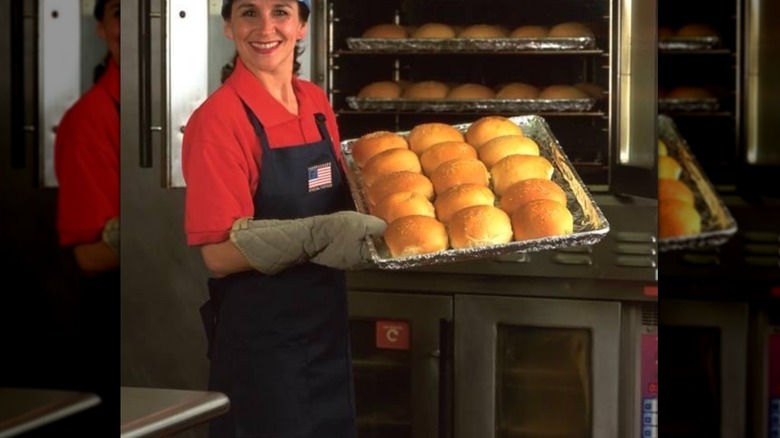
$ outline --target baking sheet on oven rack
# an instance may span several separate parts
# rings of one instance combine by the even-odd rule
[[[397,53],[464,52],[470,51],[501,52],[532,51],[592,50],[596,48],[595,38],[588,36],[578,37],[517,38],[451,38],[445,39],[411,38],[398,39],[386,38],[346,38],[347,47],[354,51],[389,52]]]
[[[714,187],[702,170],[695,157],[690,150],[688,144],[680,134],[672,119],[665,115],[658,115],[658,137],[667,145],[668,155],[676,159],[682,167],[680,180],[688,185],[694,194],[695,206],[702,218],[701,233],[691,236],[683,236],[659,239],[659,251],[677,250],[702,247],[710,247],[722,245],[737,231],[737,223],[717,193]]]
[[[349,107],[358,111],[421,111],[444,112],[549,112],[584,112],[592,110],[597,100],[592,98],[578,99],[477,99],[469,100],[429,99],[394,99],[372,98],[359,98],[349,95],[346,99]]]
[[[662,98],[658,100],[658,111],[665,111],[696,112],[708,112],[717,111],[719,107],[719,102],[716,98],[698,99],[684,99]]]
[[[453,249],[427,254],[405,257],[392,257],[382,238],[372,239],[369,243],[372,258],[380,269],[396,270],[428,265],[456,262],[570,247],[592,245],[600,241],[609,231],[610,227],[606,218],[571,163],[544,119],[537,115],[512,117],[508,118],[521,127],[525,135],[534,139],[540,147],[540,154],[549,160],[555,166],[552,180],[563,188],[567,196],[567,206],[574,218],[574,230],[572,234],[521,241],[515,241],[505,244],[465,249]],[[341,141],[340,147],[347,166],[346,175],[357,211],[368,214],[368,203],[364,195],[361,174],[352,157],[351,150],[355,139]],[[471,123],[453,125],[464,133]],[[407,136],[408,131],[398,133]]]
[[[717,49],[720,45],[720,38],[716,36],[690,37],[660,37],[658,45],[660,51],[685,51],[706,50]]]

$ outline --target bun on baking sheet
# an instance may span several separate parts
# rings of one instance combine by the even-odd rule
[[[559,203],[563,205],[567,205],[567,199],[565,191],[556,183],[550,180],[541,178],[532,178],[517,182],[505,190],[499,201],[499,207],[510,215],[519,208],[530,202],[542,199],[548,199]]]
[[[682,37],[697,37],[714,36],[718,36],[717,30],[712,26],[708,24],[700,23],[691,23],[683,26],[678,29],[675,36]]]
[[[591,29],[586,25],[576,22],[566,22],[552,26],[548,34],[548,37],[593,37],[594,35]]]
[[[520,82],[512,82],[501,87],[496,94],[495,98],[504,99],[532,99],[537,98],[540,92],[538,87],[528,84]]]
[[[424,196],[416,192],[410,191],[399,191],[386,196],[375,206],[371,209],[371,213],[382,219],[389,224],[399,218],[414,215],[419,215],[432,217],[436,217],[434,205]]]
[[[433,186],[429,178],[421,173],[406,171],[400,171],[383,176],[371,186],[364,189],[365,197],[369,204],[369,208],[378,204],[384,197],[396,192],[405,191],[413,191],[422,195],[429,200],[433,200],[434,196]]]
[[[413,30],[415,31],[411,34],[411,38],[424,38],[439,39],[454,38],[456,35],[455,29],[449,25],[441,23],[426,23]]]
[[[398,98],[403,94],[403,88],[400,83],[393,81],[378,81],[366,85],[360,89],[357,95],[358,98],[387,98],[391,99]]]
[[[440,165],[448,161],[465,158],[477,159],[478,155],[476,150],[472,146],[465,142],[461,141],[445,141],[431,145],[420,156],[420,160],[423,173],[429,175]]]
[[[583,99],[592,97],[588,93],[574,86],[557,84],[545,87],[539,94],[538,99]]]
[[[358,167],[362,168],[369,159],[375,155],[383,151],[396,148],[410,149],[406,139],[402,136],[389,131],[375,131],[363,135],[356,140],[352,145],[351,154],[353,159]]]
[[[470,125],[465,134],[465,141],[473,146],[478,150],[483,144],[492,139],[504,135],[523,135],[522,128],[506,117],[493,115],[481,117]]]
[[[680,201],[690,205],[695,205],[694,195],[691,189],[683,182],[677,179],[661,178],[658,181],[658,199],[659,203],[663,201],[672,199]]]
[[[433,122],[429,123],[424,123],[416,125],[408,134],[407,139],[411,150],[420,155],[427,149],[435,144],[447,141],[464,141],[464,134],[455,127],[442,123]]]
[[[539,145],[532,138],[521,135],[506,135],[504,136],[496,137],[484,143],[478,152],[479,158],[486,166],[490,170],[493,165],[505,157],[511,155],[540,155]]]
[[[547,37],[549,32],[549,28],[545,26],[535,25],[522,25],[515,28],[510,32],[509,36],[512,38],[542,38]]]
[[[511,155],[505,157],[499,161],[491,168],[490,172],[493,189],[498,196],[502,196],[507,189],[514,184],[523,180],[535,178],[551,179],[554,169],[551,163],[545,158],[541,156],[525,155]]]
[[[581,82],[574,85],[574,87],[586,93],[590,97],[596,99],[600,99],[604,97],[604,89],[600,86],[598,84],[585,82]]]
[[[676,199],[666,199],[658,202],[659,230],[659,237],[662,238],[697,235],[701,232],[701,216],[693,205]]]
[[[660,178],[679,179],[682,172],[682,168],[678,161],[674,158],[668,155],[658,156],[658,177]]]
[[[512,241],[513,235],[511,220],[505,212],[491,205],[476,205],[461,209],[453,214],[447,226],[449,234],[450,246],[456,249],[477,247],[508,243]]]
[[[456,36],[460,38],[505,38],[507,35],[507,31],[502,26],[487,24],[473,24],[462,29]]]
[[[434,203],[436,217],[445,224],[449,222],[453,214],[464,208],[476,205],[485,205],[494,206],[495,202],[495,195],[488,187],[478,184],[473,184],[467,183],[451,187],[442,193],[436,196]]]
[[[414,82],[408,85],[403,91],[401,95],[402,98],[411,99],[445,99],[449,91],[449,86],[443,82],[432,80],[428,81],[424,81]]]
[[[674,36],[676,33],[672,28],[665,26],[660,26],[658,29],[658,38],[666,38]]]
[[[449,245],[447,232],[444,224],[432,217],[420,215],[412,215],[399,218],[388,224],[383,237],[392,257],[404,257],[443,251],[448,249]]]
[[[670,99],[706,99],[714,97],[709,91],[701,87],[693,86],[677,86],[669,91],[665,97],[665,98]]]
[[[464,83],[466,84],[461,84],[454,87],[449,91],[446,97],[448,99],[491,99],[495,97],[495,92],[490,88],[481,84],[471,83]]]
[[[383,176],[392,173],[402,171],[407,171],[420,173],[422,171],[419,159],[417,155],[409,149],[399,148],[393,148],[381,152],[370,158],[365,164],[361,171],[361,175],[365,186],[369,187]]]
[[[467,158],[452,160],[444,163],[438,166],[435,171],[431,174],[430,178],[434,188],[434,192],[438,195],[450,188],[462,184],[475,184],[489,187],[489,174],[484,164],[477,159],[471,159]]]
[[[511,214],[511,221],[515,240],[525,240],[569,234],[573,233],[573,217],[571,213],[564,204],[548,199],[540,199],[526,203]]]
[[[392,23],[385,23],[381,24],[378,24],[371,27],[364,31],[362,36],[364,38],[400,39],[409,37],[408,31],[404,26]]]
[[[668,149],[666,144],[662,139],[658,139],[658,155],[660,156],[664,156],[668,155]]]

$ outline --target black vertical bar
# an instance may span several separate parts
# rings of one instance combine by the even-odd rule
[[[10,1],[10,36],[11,64],[10,68],[11,80],[11,104],[13,109],[11,113],[11,142],[10,155],[11,167],[15,169],[25,168],[27,164],[26,147],[24,132],[24,89],[24,3],[19,1]]]
[[[453,434],[453,410],[454,406],[453,399],[454,394],[453,387],[453,359],[454,355],[453,346],[453,329],[452,320],[448,319],[440,319],[439,342],[439,349],[440,349],[439,362],[439,438],[452,438]]]
[[[151,121],[151,45],[150,22],[150,6],[151,0],[141,0],[139,3],[139,57],[138,61],[139,71],[139,89],[138,93],[139,103],[139,124],[140,134],[139,138],[140,142],[139,149],[139,166],[142,168],[149,168],[153,167],[152,154]]]

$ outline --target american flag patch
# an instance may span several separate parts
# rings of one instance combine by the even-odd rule
[[[312,166],[308,168],[308,191],[312,192],[331,187],[333,183],[332,178],[331,164],[329,161],[328,163]]]

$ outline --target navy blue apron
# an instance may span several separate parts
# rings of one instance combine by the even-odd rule
[[[214,313],[215,327],[209,348],[211,362],[209,388],[226,394],[231,402],[230,412],[211,421],[210,437],[319,438],[355,438],[355,415],[349,340],[345,275],[343,271],[305,262],[273,275],[265,275],[257,271],[249,271],[209,280],[210,308]],[[315,114],[322,141],[279,149],[271,149],[263,126],[245,102],[244,107],[258,137],[262,150],[259,185],[254,196],[255,219],[293,219],[350,209],[351,198],[335,155],[323,114]]]

